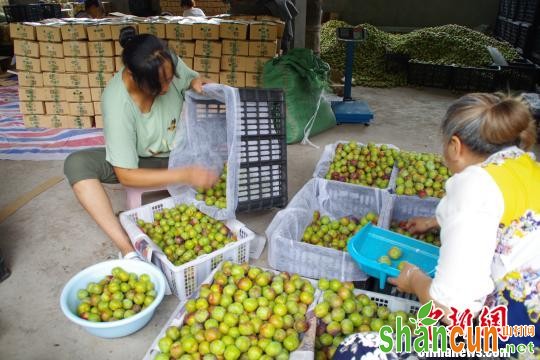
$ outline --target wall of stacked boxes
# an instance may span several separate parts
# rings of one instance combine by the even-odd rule
[[[14,51],[17,57],[16,65],[19,75],[20,106],[26,127],[78,128],[103,127],[103,120],[100,105],[102,91],[115,72],[120,70],[123,65],[121,59],[122,49],[118,41],[121,29],[131,24],[141,33],[150,33],[168,42],[168,46],[189,66],[211,81],[238,87],[261,87],[262,65],[277,54],[279,41],[284,29],[283,22],[266,17],[255,19],[225,17],[202,19],[175,17],[157,18],[137,18],[138,22],[121,18],[96,21],[67,19],[34,23],[10,23],[10,34],[14,41]]]

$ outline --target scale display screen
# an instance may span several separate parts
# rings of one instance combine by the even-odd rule
[[[361,41],[366,39],[367,35],[367,34],[366,30],[362,27],[339,27],[341,28],[337,28],[337,38],[341,40],[346,40]]]

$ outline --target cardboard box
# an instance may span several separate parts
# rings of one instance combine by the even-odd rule
[[[220,38],[225,39],[230,39],[243,40],[247,39],[248,24],[247,22],[229,21],[224,20],[220,24]]]
[[[36,29],[36,36],[38,41],[47,42],[53,42],[58,43],[62,42],[62,40],[61,27],[57,25],[55,26],[47,26],[43,25],[41,26],[37,26]]]
[[[184,58],[184,57],[189,58],[193,58],[195,53],[195,43],[193,42],[189,42],[170,40],[168,44],[169,49],[173,50],[179,57]]]
[[[45,116],[39,115],[23,115],[23,121],[26,128],[42,127],[46,126],[44,124],[44,120]]]
[[[270,22],[257,22],[255,23],[250,23],[250,40],[272,41],[277,39],[277,24]]]
[[[93,102],[94,112],[95,115],[102,115],[101,108],[101,102],[99,101],[95,102]]]
[[[196,57],[195,56],[194,61],[193,69],[196,71],[204,73],[219,73],[220,69],[220,59],[218,58]]]
[[[21,101],[19,104],[20,112],[23,114],[45,114],[44,103],[40,101],[28,101],[30,102]]]
[[[193,69],[193,58],[184,58],[180,59],[185,63],[186,66],[192,69]]]
[[[102,57],[110,57],[114,56],[115,51],[114,50],[114,43],[111,41],[94,41],[88,43],[88,47],[89,53],[91,56]]]
[[[229,85],[229,86],[238,87],[245,87],[245,73],[243,72],[220,72],[220,84]]]
[[[218,23],[202,22],[197,23],[193,23],[192,34],[193,39],[208,40],[218,40],[220,35],[220,26]]]
[[[44,42],[40,42],[39,45],[40,51],[40,56],[45,57],[64,58],[63,43]]]
[[[47,115],[43,117],[43,121],[48,127],[55,128],[91,128],[93,123],[93,118],[88,116],[80,116],[58,115]]]
[[[36,100],[43,101],[48,102],[46,101],[51,101],[58,102],[64,100],[64,99],[66,95],[66,89],[59,87],[44,87],[42,88],[36,88],[35,91],[36,96]]]
[[[88,88],[89,86],[89,79],[88,74],[82,73],[67,73],[63,75],[63,81],[62,85],[65,87],[70,88]]]
[[[123,66],[124,66],[123,64],[122,57],[118,56],[116,57],[115,58],[115,70],[116,72],[120,71]]]
[[[40,43],[32,41],[15,39],[13,43],[14,43],[14,54],[16,55],[35,58],[40,58]]]
[[[115,61],[113,57],[90,57],[90,68],[92,72],[104,72],[113,73],[115,70]]]
[[[249,57],[273,57],[276,53],[277,49],[277,45],[275,41],[270,42],[249,41]]]
[[[249,52],[249,43],[248,41],[236,40],[223,40],[222,43],[222,54],[225,55],[229,55],[248,56]]]
[[[91,100],[94,102],[100,102],[101,100],[101,96],[103,92],[104,88],[99,88],[92,88],[90,89],[91,95]]]
[[[260,73],[246,73],[246,77],[245,86],[248,87],[262,87],[262,74]]]
[[[88,42],[84,41],[65,41],[67,42],[63,42],[63,46],[64,54],[65,57],[88,57],[89,54],[88,49]]]
[[[71,103],[69,104],[70,108],[70,115],[77,116],[93,116],[94,114],[94,104],[91,102],[80,102],[76,103]]]
[[[192,23],[169,23],[165,25],[166,33],[165,38],[172,40],[189,40],[193,39]]]
[[[11,23],[9,28],[10,30],[10,37],[14,39],[36,40],[36,24],[31,25],[28,23]]]
[[[245,71],[251,73],[258,73],[262,72],[264,65],[267,61],[271,60],[271,58],[259,57],[248,57],[246,58],[245,67]]]
[[[43,83],[44,87],[63,87],[65,82],[64,76],[65,74],[64,73],[48,72],[44,72],[43,75]]]
[[[114,44],[114,55],[117,56],[121,56],[123,51],[123,49],[119,41],[115,41]]]
[[[83,40],[87,39],[86,24],[82,23],[76,23],[72,23],[66,24],[61,27],[61,32],[63,41],[72,41]]]
[[[261,15],[256,17],[257,21],[271,22],[276,24],[277,28],[277,38],[282,38],[283,36],[284,31],[285,27],[285,22],[280,19],[281,18],[265,15]]]
[[[195,55],[205,57],[214,57],[218,58],[221,57],[222,47],[220,41],[197,40],[195,46]]]
[[[231,55],[225,55],[221,57],[221,70],[232,71],[245,71],[246,65],[247,57]]]
[[[203,78],[207,80],[212,83],[219,83],[220,81],[220,75],[219,73],[201,72],[198,74]]]
[[[97,25],[92,25],[87,27],[87,32],[88,40],[91,41],[100,41],[111,40],[112,38],[110,25],[103,24],[99,24]]]
[[[18,71],[18,82],[19,86],[24,87],[43,87],[43,74],[41,73],[36,73],[20,71],[19,73]]]
[[[95,127],[98,128],[103,128],[103,116],[99,115],[97,115],[94,117],[95,123]]]
[[[41,70],[44,72],[58,72],[65,73],[66,69],[65,62],[63,58],[42,57],[40,60],[41,64]]]
[[[116,40],[116,41],[120,39],[120,33],[123,28],[129,26],[134,27],[136,31],[138,27],[136,23],[119,23],[115,24],[111,24],[110,26],[111,32],[111,36],[112,40]]]
[[[91,92],[89,88],[79,88],[77,89],[65,89],[65,100],[68,102],[91,102]]]
[[[51,115],[70,115],[70,112],[69,103],[64,101],[60,101],[58,102],[45,102],[45,104],[46,114]]]
[[[33,59],[35,58],[17,56],[16,59],[16,68],[17,70],[21,70],[27,72],[32,72],[39,73],[42,71],[41,67],[41,63],[40,59]]]
[[[67,57],[69,58],[65,58],[65,67],[67,72],[71,72],[88,73],[90,70],[90,62],[89,58],[85,57],[86,58],[78,57]]]
[[[165,39],[165,24],[163,23],[157,23],[153,22],[151,23],[139,23],[138,26],[138,30],[139,34],[151,34],[161,39]]]
[[[92,88],[96,88],[98,87],[105,88],[109,80],[113,77],[113,73],[93,72],[88,74],[89,82],[89,86]]]
[[[29,87],[25,87],[19,86],[19,101],[23,102],[24,101],[29,101],[29,102],[33,101],[37,101],[37,90],[38,88]]]

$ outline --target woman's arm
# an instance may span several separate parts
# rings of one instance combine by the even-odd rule
[[[180,183],[191,185],[195,187],[209,188],[217,181],[218,177],[215,173],[202,167],[196,166],[191,166],[174,169],[156,169],[138,168],[130,169],[118,167],[113,167],[118,179],[122,185],[133,187],[154,187]]]

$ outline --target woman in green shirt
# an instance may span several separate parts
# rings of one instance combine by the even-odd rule
[[[176,128],[181,128],[180,115],[183,105],[185,91],[191,89],[197,92],[202,92],[202,81],[198,74],[186,66],[179,57],[169,51],[161,39],[149,34],[137,35],[134,27],[126,27],[121,31],[120,42],[123,47],[122,59],[125,67],[111,79],[104,91],[101,99],[104,124],[105,148],[100,148],[76,152],[67,157],[64,166],[64,172],[70,183],[78,200],[100,227],[113,241],[125,258],[133,258],[137,256],[128,237],[115,215],[102,183],[119,183],[131,187],[155,187],[178,183],[183,183],[198,187],[209,188],[216,182],[218,176],[213,172],[200,166],[193,166],[176,169],[167,169],[169,152],[184,139],[176,134]]]

